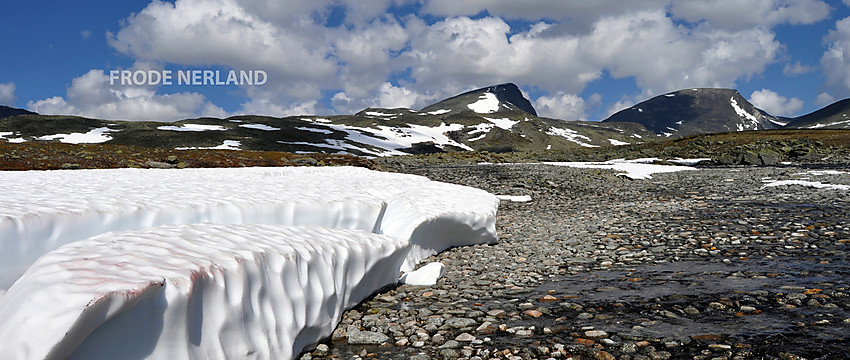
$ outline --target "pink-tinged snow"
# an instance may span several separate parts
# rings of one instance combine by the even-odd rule
[[[27,270],[0,300],[0,338],[4,338],[0,359],[39,358],[55,353],[57,358],[125,358],[150,354],[154,357],[174,359],[231,357],[284,358],[296,355],[305,346],[329,335],[341,311],[381,287],[396,280],[399,271],[411,271],[419,261],[449,247],[496,242],[495,215],[499,199],[481,190],[431,181],[423,177],[341,167],[337,168],[271,168],[148,170],[137,169],[9,172],[0,173],[0,274],[6,285]],[[292,228],[287,225],[319,226],[327,229]]]
[[[264,124],[254,123],[250,123],[252,124],[242,124],[238,126],[240,127],[259,130],[266,131],[277,131],[282,129],[275,127],[274,127]]]
[[[573,142],[581,146],[586,147],[600,147],[598,146],[587,143],[591,141],[589,137],[580,134],[576,131],[571,129],[565,128],[550,127],[550,128],[546,133],[553,136],[560,136],[565,138],[569,141]]]
[[[41,136],[36,138],[36,140],[42,140],[46,141],[53,140],[58,140],[63,143],[79,144],[98,143],[106,142],[113,139],[110,135],[106,135],[110,132],[117,132],[121,130],[110,129],[106,127],[93,129],[85,133],[80,133],[58,134]]]
[[[204,149],[215,150],[241,150],[241,142],[236,140],[224,140],[222,144],[212,147],[180,147],[174,148],[177,150]]]
[[[167,359],[292,359],[305,347],[331,332],[345,309],[354,306],[376,290],[399,280],[397,271],[410,244],[405,240],[363,231],[274,225],[232,225],[194,224],[106,234],[67,245],[40,258],[0,300],[0,337],[4,346],[0,347],[0,359],[110,359],[144,358]]]
[[[228,129],[224,127],[219,125],[192,124],[183,124],[179,126],[160,126],[156,128],[159,130],[171,131],[190,132],[215,131],[224,131]]]
[[[545,162],[544,164],[556,166],[564,166],[578,168],[609,169],[619,171],[618,175],[633,179],[651,179],[653,174],[686,171],[698,170],[697,168],[686,166],[662,165],[650,164],[658,159],[651,158],[646,159],[641,159],[629,160],[619,159],[602,162]]]
[[[477,113],[484,114],[496,113],[499,109],[499,101],[495,94],[487,92],[481,95],[479,99],[475,102],[467,105],[467,107]]]

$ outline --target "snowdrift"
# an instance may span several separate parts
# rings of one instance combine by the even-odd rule
[[[0,286],[8,290],[0,299],[0,359],[131,358],[203,359],[208,358],[292,358],[308,345],[329,335],[344,311],[378,289],[397,281],[399,270],[411,270],[421,259],[452,246],[495,242],[496,197],[481,190],[431,181],[423,177],[344,168],[255,168],[233,169],[40,171],[0,173]]]

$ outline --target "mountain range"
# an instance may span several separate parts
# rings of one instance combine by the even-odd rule
[[[538,116],[533,106],[516,85],[508,83],[474,90],[441,101],[418,110],[403,108],[369,108],[352,115],[271,117],[246,115],[226,118],[198,118],[173,122],[100,120],[74,116],[40,115],[24,110],[0,106],[0,139],[10,142],[55,141],[70,143],[100,143],[181,149],[233,149],[269,151],[343,153],[367,156],[380,156],[473,150],[485,150],[493,152],[522,151],[546,151],[556,149],[624,145],[695,134],[788,128],[811,129],[850,129],[850,99],[840,101],[810,114],[795,118],[775,117],[755,107],[733,89],[686,89],[658,96],[616,113],[602,121],[566,121]]]

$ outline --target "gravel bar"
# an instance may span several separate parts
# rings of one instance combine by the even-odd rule
[[[499,195],[529,195],[531,202],[502,201],[497,220],[499,244],[450,249],[425,261],[440,261],[448,267],[445,276],[433,287],[403,285],[387,289],[347,312],[332,337],[300,356],[304,359],[676,359],[850,359],[850,220],[850,190],[839,187],[819,189],[797,185],[765,186],[774,180],[795,180],[850,186],[850,168],[813,173],[812,169],[797,167],[721,167],[654,175],[650,180],[628,180],[609,170],[581,169],[530,164],[512,165],[412,166],[396,161],[383,165],[391,170],[422,175],[435,180],[477,187]]]

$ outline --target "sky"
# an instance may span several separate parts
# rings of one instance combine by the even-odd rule
[[[0,104],[48,114],[67,114],[106,119],[170,121],[204,116],[221,117],[245,114],[277,116],[351,114],[368,107],[401,107],[417,109],[467,90],[508,82],[517,83],[541,115],[566,120],[600,120],[635,103],[675,90],[700,87],[735,88],[753,104],[773,115],[792,117],[808,113],[850,96],[850,0],[606,0],[584,1],[518,0],[136,0],[52,1],[8,1],[0,12]],[[231,71],[263,72],[268,78],[260,85],[234,82],[178,84],[178,72],[218,71],[222,82]],[[123,84],[109,75],[125,70],[142,74],[174,74],[170,84],[144,82]]]

